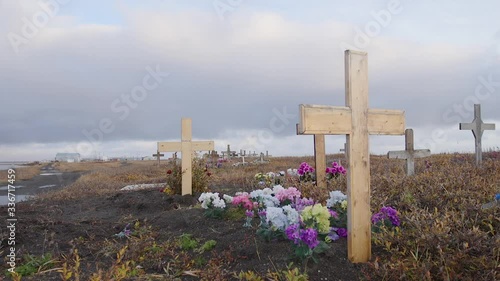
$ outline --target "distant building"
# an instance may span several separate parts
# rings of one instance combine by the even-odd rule
[[[63,162],[71,162],[69,163],[76,162],[80,162],[81,160],[80,154],[78,153],[57,153],[55,159],[56,161]]]

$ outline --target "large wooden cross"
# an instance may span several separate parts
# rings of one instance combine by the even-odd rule
[[[370,185],[369,134],[403,135],[405,128],[404,111],[372,109],[368,109],[368,68],[367,53],[347,50],[345,56],[346,107],[311,105],[299,105],[300,114],[299,133],[304,134],[320,134],[324,135],[345,134],[348,150],[347,154],[349,165],[347,176],[348,198],[348,258],[353,262],[367,262],[371,256],[371,223],[370,200]]]
[[[459,123],[459,130],[472,130],[475,140],[476,165],[477,167],[481,166],[482,160],[482,135],[485,130],[495,130],[495,124],[490,124],[492,123],[487,124],[482,121],[481,117],[481,113],[480,104],[474,104],[474,120],[470,123]]]
[[[158,152],[176,152],[180,151],[182,155],[181,165],[182,173],[182,195],[192,194],[192,151],[207,151],[214,150],[214,141],[192,141],[192,120],[189,118],[182,118],[181,125],[181,142],[158,142]]]
[[[327,186],[326,181],[326,163],[325,140],[325,136],[316,134],[314,136],[314,156],[315,162],[316,184],[317,187],[326,189]],[[299,129],[299,124],[296,124],[296,134],[300,136]]]
[[[389,151],[387,155],[388,158],[397,159],[406,159],[406,174],[409,176],[413,175],[415,170],[414,163],[415,158],[419,158],[426,157],[431,155],[430,149],[426,149],[414,150],[414,140],[413,129],[406,129],[405,134],[405,151]]]

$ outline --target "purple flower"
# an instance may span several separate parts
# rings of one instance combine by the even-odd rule
[[[330,229],[330,233],[328,234],[328,238],[329,238],[333,241],[335,241],[339,239],[340,237],[337,233],[338,228],[333,227]]]
[[[249,217],[253,217],[254,215],[254,211],[252,210],[246,210],[245,213],[246,216]]]
[[[262,210],[258,212],[258,215],[261,217],[265,217],[266,215],[267,214],[265,210]]]
[[[393,208],[388,206],[389,207],[382,207],[380,211],[372,216],[372,223],[375,224],[382,222],[387,219],[390,221],[393,226],[399,226],[400,222],[399,218],[397,214],[397,210]]]
[[[371,220],[373,224],[377,224],[379,222],[384,220],[384,215],[380,212],[375,214],[374,214],[371,219]]]
[[[299,224],[292,224],[286,228],[285,233],[286,234],[288,239],[293,241],[296,245],[300,241],[299,232]]]
[[[331,217],[338,218],[338,213],[336,211],[329,209],[328,208],[329,214],[330,212]]]
[[[302,198],[296,197],[294,202],[292,202],[292,207],[296,209],[299,213],[300,212],[307,206],[311,206],[315,204],[314,200],[312,199],[306,198]]]
[[[312,228],[309,228],[300,232],[300,238],[310,249],[314,249],[319,243],[318,239],[317,238],[317,232],[316,230]]]
[[[337,230],[337,234],[341,237],[347,237],[347,229],[343,228],[338,228]]]

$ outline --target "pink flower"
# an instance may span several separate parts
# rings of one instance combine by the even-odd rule
[[[289,188],[281,190],[275,195],[277,199],[281,202],[285,201],[286,200],[294,201],[295,198],[300,198],[301,194],[295,187],[289,187]]]
[[[247,194],[244,194],[240,195],[233,197],[232,204],[235,206],[240,206],[248,210],[253,210],[254,207],[256,202],[252,202],[249,198],[249,195]]]

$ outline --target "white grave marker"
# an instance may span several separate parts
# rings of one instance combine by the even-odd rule
[[[414,150],[414,140],[413,129],[406,129],[405,134],[405,151],[389,151],[387,155],[390,159],[406,159],[406,172],[408,176],[414,175],[414,169],[415,171],[414,162],[415,158],[421,158],[426,157],[431,155],[430,149],[426,149]]]
[[[470,123],[459,123],[459,130],[472,130],[475,140],[476,165],[477,167],[481,166],[482,160],[482,135],[485,130],[495,130],[495,124],[484,124],[481,118],[481,113],[480,104],[474,104],[474,120]]]

